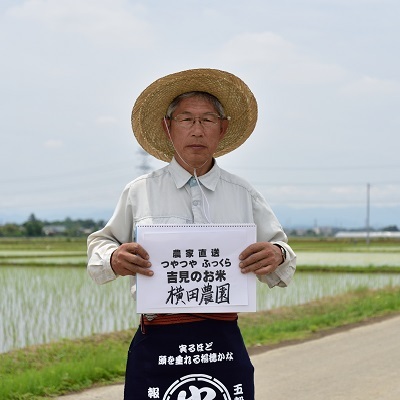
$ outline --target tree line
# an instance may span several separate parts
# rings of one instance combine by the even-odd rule
[[[90,233],[102,228],[105,224],[105,220],[100,220],[96,221],[92,219],[79,219],[73,220],[68,217],[63,220],[52,221],[40,220],[32,213],[25,222],[21,224],[11,223],[0,225],[0,237],[30,237],[53,236],[75,237],[86,236]]]
[[[86,236],[91,233],[102,228],[107,223],[103,220],[83,219],[72,220],[69,216],[63,220],[53,221],[39,220],[32,212],[27,221],[21,224],[11,223],[0,225],[0,237],[30,237],[53,236],[78,237]],[[330,236],[334,235],[338,231],[347,229],[332,228],[327,232],[317,232],[313,229],[302,230],[290,229],[286,231],[289,236],[305,236],[309,237]],[[380,231],[399,232],[399,228],[395,225],[390,225],[379,229]],[[365,230],[364,227],[359,229],[350,229],[353,231]]]

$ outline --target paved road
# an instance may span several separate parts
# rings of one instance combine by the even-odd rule
[[[383,321],[345,331],[314,340],[291,346],[283,347],[252,356],[252,361],[255,367],[256,395],[256,400],[286,400],[290,399],[303,400],[400,400],[400,315]],[[58,400],[121,400],[123,396],[123,385],[116,385],[103,388],[97,388],[77,394],[59,397]]]

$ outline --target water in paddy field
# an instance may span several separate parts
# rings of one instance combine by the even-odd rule
[[[138,317],[135,311],[135,304],[130,293],[128,277],[121,277],[114,281],[100,286],[96,285],[88,275],[85,268],[75,267],[0,267],[0,353],[30,345],[46,343],[64,338],[75,338],[138,327]],[[400,274],[298,273],[289,287],[269,289],[267,285],[259,284],[257,291],[257,302],[258,310],[266,310],[284,306],[296,305],[327,296],[336,295],[361,286],[377,288],[389,285],[400,286]]]

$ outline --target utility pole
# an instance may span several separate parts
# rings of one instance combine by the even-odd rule
[[[366,243],[369,247],[370,241],[370,185],[371,184],[367,183],[367,206],[366,225]]]

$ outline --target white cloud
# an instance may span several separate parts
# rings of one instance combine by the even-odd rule
[[[117,123],[117,119],[115,117],[108,115],[101,115],[103,116],[98,116],[95,121],[97,125],[113,125]]]
[[[346,77],[347,73],[343,68],[338,65],[324,63],[304,53],[304,51],[291,42],[276,34],[271,32],[265,32],[261,33],[246,33],[236,36],[230,40],[222,51],[221,57],[225,62],[229,62],[235,65],[238,63],[245,65],[251,65],[261,73],[267,76],[276,83],[297,84],[316,84],[337,82]],[[240,62],[237,54],[241,54]]]
[[[371,199],[371,203],[382,206],[400,206],[400,185],[396,184],[377,185],[371,184],[371,193],[370,195]]]
[[[60,148],[64,146],[64,142],[60,140],[54,139],[49,139],[43,143],[44,147],[50,149],[55,149]]]
[[[396,81],[390,80],[380,79],[368,76],[365,76],[353,81],[342,88],[341,93],[351,96],[378,95],[388,95],[398,93],[400,93],[400,83]]]
[[[130,6],[128,1],[122,0],[28,0],[19,5],[8,9],[7,15],[17,19],[37,22],[56,32],[64,32],[85,37],[99,45],[126,45],[138,47],[144,47],[152,41],[152,36],[150,26],[138,16],[145,14],[145,10],[139,6]]]

